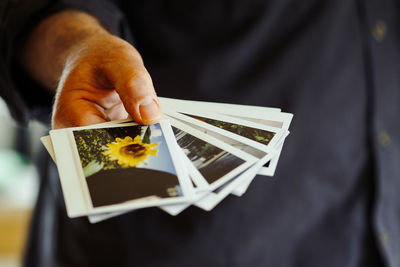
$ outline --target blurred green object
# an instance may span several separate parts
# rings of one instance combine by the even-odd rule
[[[0,191],[4,187],[6,187],[10,185],[14,179],[18,179],[26,173],[26,169],[30,166],[29,162],[27,161],[25,157],[16,151],[9,149],[0,149]]]
[[[31,208],[35,201],[38,188],[38,175],[35,166],[28,161],[21,153],[11,149],[0,149],[0,210],[12,208]]]

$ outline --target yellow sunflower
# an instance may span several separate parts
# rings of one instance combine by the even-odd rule
[[[107,144],[107,150],[102,154],[108,156],[110,160],[117,160],[119,165],[123,167],[135,167],[137,164],[145,161],[149,155],[154,156],[157,154],[158,150],[153,148],[159,144],[149,144],[143,143],[139,135],[132,140],[131,136],[127,136],[123,139],[117,137],[113,143]]]

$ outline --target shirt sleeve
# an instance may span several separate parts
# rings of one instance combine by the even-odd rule
[[[19,64],[17,59],[21,49],[28,35],[37,24],[45,18],[55,13],[69,9],[82,10],[96,17],[105,28],[112,33],[121,37],[132,43],[132,39],[129,28],[123,13],[118,6],[118,1],[104,0],[2,0],[0,4],[0,95],[6,102],[13,117],[20,123],[25,123],[31,119],[38,119],[46,123],[50,122],[50,118],[53,96],[39,84],[34,81],[24,70]]]

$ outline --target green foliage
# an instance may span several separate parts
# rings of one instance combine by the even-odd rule
[[[228,131],[239,135],[250,139],[266,145],[269,143],[275,134],[275,133],[264,130],[258,129],[237,124],[234,124],[227,122],[212,119],[186,114],[184,114],[189,116],[209,124]]]
[[[123,139],[127,136],[134,138],[135,136],[140,135],[142,130],[142,126],[132,126],[130,127],[117,127],[113,128],[91,129],[81,130],[77,131],[73,131],[73,133],[76,144],[81,162],[83,168],[93,161],[96,161],[104,164],[103,169],[110,169],[121,168],[116,161],[110,161],[107,156],[103,155],[102,152],[107,148],[107,144],[114,142],[117,137]]]
[[[255,138],[257,141],[261,141],[265,140],[265,138],[261,136],[255,136]]]

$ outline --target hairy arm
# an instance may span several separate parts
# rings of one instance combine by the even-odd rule
[[[48,89],[53,90],[56,94],[52,120],[53,128],[59,128],[84,125],[102,122],[109,120],[126,118],[128,114],[138,122],[144,124],[151,124],[157,122],[161,116],[161,112],[151,78],[144,65],[141,57],[137,50],[128,43],[106,31],[94,17],[83,12],[70,10],[57,13],[47,18],[40,23],[27,39],[21,58],[23,64],[31,75]]]

